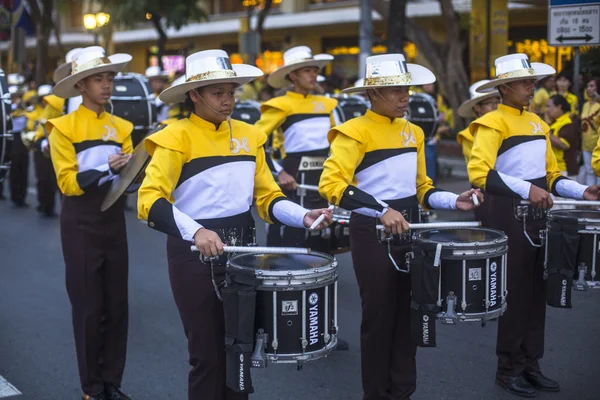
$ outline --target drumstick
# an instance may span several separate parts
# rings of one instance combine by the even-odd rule
[[[480,227],[482,222],[474,221],[457,221],[455,222],[449,222],[427,223],[409,223],[409,228],[414,230],[419,229],[426,229],[449,228],[461,228]],[[384,225],[378,225],[375,227],[379,230],[385,229]]]
[[[564,205],[585,206],[600,206],[600,201],[584,200],[554,200],[553,203],[555,205]],[[531,202],[522,199],[521,204],[524,205],[531,205]]]
[[[311,254],[311,249],[307,248],[280,247],[269,247],[247,246],[224,246],[222,250],[226,253],[258,253],[281,254],[305,254],[303,255]],[[199,250],[195,245],[191,245],[191,252],[198,252]]]
[[[301,189],[314,191],[318,191],[318,186],[313,185],[299,184],[297,185],[298,189]]]
[[[325,214],[321,214],[313,223],[310,227],[309,230],[311,231],[315,229],[320,223],[322,223],[325,218]],[[332,211],[335,207],[334,205],[330,205],[328,208],[329,211]]]
[[[472,195],[472,199],[475,206],[479,206],[479,204],[480,204],[477,196],[474,192]]]

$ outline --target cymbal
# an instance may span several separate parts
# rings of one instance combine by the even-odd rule
[[[117,177],[112,181],[111,186],[101,206],[101,211],[104,212],[114,204],[122,195],[135,192],[139,187],[145,175],[145,169],[150,160],[150,156],[144,146],[144,141],[142,140],[135,148],[131,159],[125,167],[121,171]]]

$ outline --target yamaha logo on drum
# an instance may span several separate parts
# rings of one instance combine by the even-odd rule
[[[496,305],[497,301],[497,264],[496,262],[492,262],[490,266],[491,273],[490,278],[490,307],[492,307]]]
[[[243,353],[241,353],[239,359],[240,362],[239,367],[239,388],[240,392],[245,390],[245,385],[244,366],[244,357]]]
[[[428,345],[430,340],[429,335],[429,323],[428,325],[429,320],[429,316],[424,314],[422,319],[423,321],[422,327],[423,329],[422,336],[423,344]]]
[[[313,292],[309,296],[308,300],[311,306],[309,310],[309,337],[310,345],[318,344],[320,334],[319,331],[319,312],[318,305],[319,297],[317,293]]]
[[[561,288],[560,305],[566,307],[567,303],[567,280],[565,279],[563,279],[561,283]]]

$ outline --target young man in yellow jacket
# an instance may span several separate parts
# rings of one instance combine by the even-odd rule
[[[598,200],[599,186],[586,187],[568,179],[560,174],[550,141],[548,125],[535,114],[525,111],[533,100],[535,80],[556,73],[552,67],[541,63],[530,63],[526,54],[512,54],[495,59],[497,78],[479,87],[480,92],[492,88],[497,88],[502,98],[502,103],[497,110],[489,113],[470,124],[470,130],[475,139],[468,168],[469,178],[473,186],[485,190],[488,204],[482,220],[484,226],[504,231],[508,236],[509,251],[507,269],[507,284],[509,291],[507,310],[499,320],[496,352],[498,357],[496,384],[512,394],[523,397],[537,397],[536,390],[557,392],[561,389],[558,383],[542,374],[539,362],[544,352],[545,320],[547,296],[547,287],[544,278],[544,249],[531,245],[525,236],[524,227],[519,209],[521,200],[529,200],[532,206],[527,206],[526,234],[538,242],[539,231],[546,228],[545,210],[553,206],[553,202],[549,192],[561,197],[594,200]]]
[[[94,46],[80,50],[74,57],[70,75],[58,82],[53,91],[56,96],[66,99],[82,95],[82,104],[75,112],[47,121],[50,151],[59,189],[64,194],[60,219],[61,238],[66,270],[66,285],[72,308],[72,316],[79,373],[84,400],[129,400],[120,390],[126,357],[128,322],[128,256],[126,230],[122,199],[104,212],[99,211],[101,204],[110,186],[110,182],[128,162],[133,151],[131,138],[132,124],[105,111],[105,104],[109,102],[112,93],[114,76],[132,59],[128,54],[116,54],[107,57],[102,47]]]

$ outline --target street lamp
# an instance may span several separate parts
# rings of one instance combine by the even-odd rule
[[[100,12],[95,14],[85,14],[83,17],[83,22],[85,29],[89,30],[94,32],[94,45],[98,45],[98,29],[106,25],[110,20],[110,15],[104,12]]]

